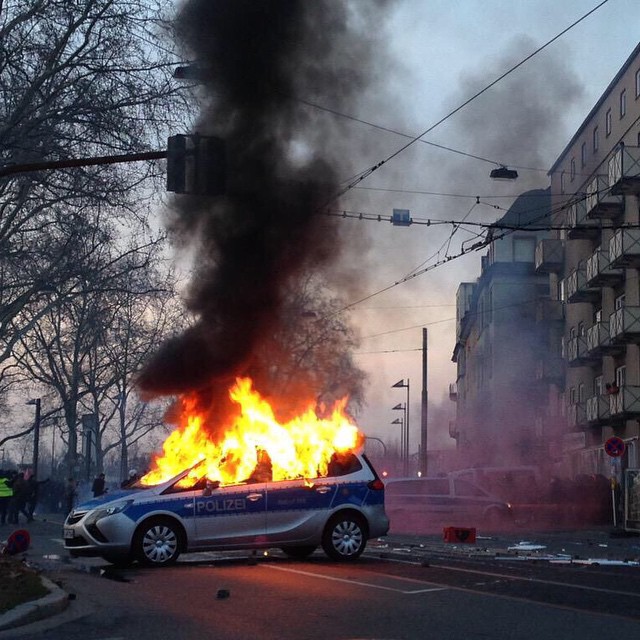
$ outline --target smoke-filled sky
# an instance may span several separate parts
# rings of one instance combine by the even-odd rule
[[[456,375],[451,358],[455,337],[455,293],[460,282],[475,280],[479,274],[481,253],[471,253],[389,289],[392,284],[460,251],[461,243],[472,244],[475,238],[460,229],[451,237],[452,225],[394,227],[388,222],[367,221],[367,216],[390,216],[393,208],[409,209],[414,219],[494,221],[501,217],[516,195],[529,189],[548,187],[547,170],[638,42],[640,19],[635,0],[610,0],[590,17],[416,143],[394,156],[410,139],[392,131],[418,136],[598,4],[597,0],[515,0],[509,3],[495,0],[398,0],[386,2],[328,0],[334,11],[325,21],[316,16],[317,34],[304,32],[310,55],[286,58],[289,52],[272,39],[265,44],[284,59],[283,75],[273,76],[282,97],[289,92],[325,108],[302,107],[281,113],[271,99],[229,122],[228,134],[249,135],[262,125],[249,119],[263,112],[286,138],[290,150],[297,142],[288,117],[302,127],[313,119],[318,133],[304,137],[299,147],[324,146],[313,172],[322,171],[322,181],[340,185],[362,171],[388,160],[335,203],[342,210],[363,214],[363,219],[339,218],[331,229],[340,238],[342,273],[356,274],[345,289],[337,278],[335,287],[348,303],[368,298],[350,309],[349,317],[363,339],[355,360],[369,374],[367,404],[357,420],[366,435],[398,442],[397,426],[389,424],[400,415],[390,408],[406,399],[406,389],[391,389],[395,381],[411,379],[411,451],[418,450],[422,356],[422,326],[429,331],[428,370],[430,449],[451,446],[447,423],[454,413],[447,392]],[[430,142],[517,168],[521,177],[514,183],[492,183],[488,172],[497,165],[424,143]],[[221,115],[235,113],[226,100],[257,98],[243,83],[227,83]],[[291,166],[271,166],[267,161],[259,167],[283,175]],[[277,155],[278,136],[262,140]],[[300,195],[315,207],[316,195],[313,189]],[[305,238],[315,226],[295,228]],[[303,76],[285,76],[296,64]],[[266,267],[276,270],[281,266],[279,257]],[[327,258],[319,246],[316,265]],[[245,68],[239,73],[260,73],[260,68]],[[265,85],[257,85],[258,100]],[[306,169],[298,176],[304,183]]]
[[[496,221],[505,211],[474,205],[476,194],[484,201],[507,209],[514,196],[528,189],[548,187],[547,171],[639,41],[640,13],[634,0],[612,0],[423,139],[502,163],[536,170],[518,169],[520,178],[512,184],[489,180],[492,165],[418,142],[375,172],[348,195],[341,206],[351,210],[390,215],[393,208],[409,208],[414,218]],[[398,67],[377,80],[355,117],[384,127],[417,136],[598,4],[596,0],[516,0],[512,2],[463,0],[401,0],[395,4],[376,38]],[[473,281],[479,275],[481,251],[453,261],[355,306],[350,315],[363,337],[357,361],[370,375],[368,405],[358,419],[366,433],[389,442],[398,426],[389,424],[402,413],[390,409],[406,399],[406,389],[390,388],[398,380],[410,378],[411,450],[416,452],[419,441],[422,364],[422,327],[428,328],[429,449],[453,446],[448,434],[448,420],[453,417],[453,404],[448,399],[448,384],[455,381],[456,369],[451,359],[455,338],[455,292],[461,281]],[[368,294],[378,291],[445,256],[451,227],[393,227],[388,223],[346,220],[345,227],[356,226],[371,237],[371,253],[360,260]],[[359,169],[372,166],[403,146],[408,139],[354,122],[352,132],[367,140]],[[449,255],[458,253],[461,242],[472,239],[458,231],[449,247]]]

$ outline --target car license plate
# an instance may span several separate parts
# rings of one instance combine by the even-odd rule
[[[63,532],[63,538],[66,539],[72,539],[74,536],[74,530],[70,528],[65,528]]]

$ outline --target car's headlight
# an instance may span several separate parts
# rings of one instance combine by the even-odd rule
[[[88,514],[85,521],[85,525],[90,525],[105,517],[120,513],[126,510],[135,500],[126,500],[109,505],[103,508],[97,509]]]

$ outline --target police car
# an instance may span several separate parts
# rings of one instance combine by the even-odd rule
[[[338,561],[355,560],[363,553],[368,539],[385,535],[390,527],[384,506],[384,485],[364,454],[350,453],[333,459],[325,477],[267,482],[251,482],[221,486],[203,478],[185,489],[179,483],[191,470],[186,470],[168,482],[148,487],[138,484],[128,489],[91,500],[73,509],[66,519],[63,530],[64,546],[72,556],[99,556],[112,563],[124,563],[136,560],[146,565],[161,566],[174,563],[180,554],[198,551],[279,548],[291,557],[303,558],[311,554],[320,546],[331,559]]]

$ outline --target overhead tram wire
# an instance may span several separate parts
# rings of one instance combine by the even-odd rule
[[[461,257],[486,247],[489,243],[502,238],[516,231],[526,229],[521,225],[514,225],[507,228],[502,229],[502,233],[493,236],[475,244],[468,248],[462,250],[458,253],[447,257],[430,265],[383,288],[326,315],[323,319],[336,315],[390,290],[395,287]],[[582,194],[574,200],[570,199],[561,205],[545,214],[539,216],[538,220],[547,218],[565,209],[575,202],[578,202],[586,198],[586,194]],[[535,219],[525,226],[532,231],[536,229],[529,226],[536,223]],[[495,223],[487,225],[487,229],[498,228]],[[546,230],[546,227],[540,230]],[[432,223],[428,222],[427,226]]]
[[[420,134],[413,138],[390,155],[376,164],[364,171],[328,201],[327,205],[358,185],[361,182],[367,178],[375,171],[399,155],[418,141],[475,100],[542,51],[596,11],[610,0],[602,0],[601,2],[574,22],[501,75],[447,114]]]

